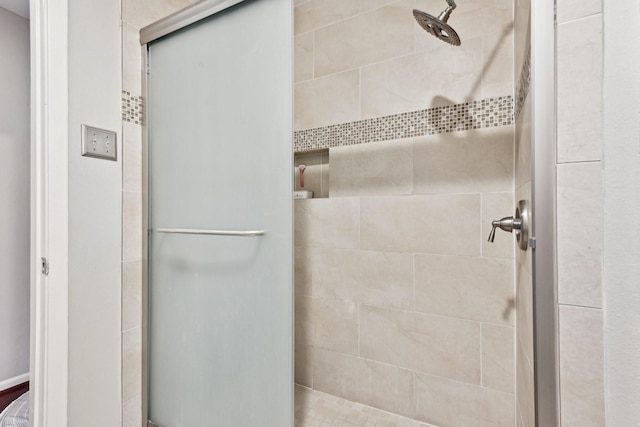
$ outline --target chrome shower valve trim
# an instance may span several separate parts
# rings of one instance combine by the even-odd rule
[[[490,242],[494,242],[496,229],[499,228],[504,231],[511,233],[515,231],[517,241],[520,249],[526,251],[529,245],[529,238],[530,220],[528,204],[525,200],[520,200],[516,209],[515,217],[503,217],[502,219],[492,221],[492,228],[488,240]]]

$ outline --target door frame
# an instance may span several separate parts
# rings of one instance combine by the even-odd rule
[[[556,59],[555,0],[531,0],[531,7],[531,92],[533,107],[532,132],[532,159],[533,163],[532,190],[532,235],[535,236],[533,254],[534,386],[536,427],[560,427],[558,332],[556,217]]]
[[[35,427],[58,426],[67,425],[68,377],[68,138],[68,71],[67,0],[30,0],[31,70],[31,309],[30,367],[30,425]],[[43,272],[42,258],[47,260],[48,275]]]

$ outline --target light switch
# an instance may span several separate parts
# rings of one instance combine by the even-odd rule
[[[117,161],[117,136],[116,132],[106,130],[88,126],[86,125],[82,125],[82,155],[85,156]]]

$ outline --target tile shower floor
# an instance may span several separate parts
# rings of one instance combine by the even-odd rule
[[[344,399],[296,385],[295,390],[295,427],[323,427],[328,426],[359,427],[434,427],[434,426],[416,421]]]

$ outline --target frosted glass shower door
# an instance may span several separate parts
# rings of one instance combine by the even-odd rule
[[[292,180],[291,1],[281,0],[248,0],[148,44],[149,63],[148,92],[149,260],[148,410],[150,422],[161,427],[292,427]]]

